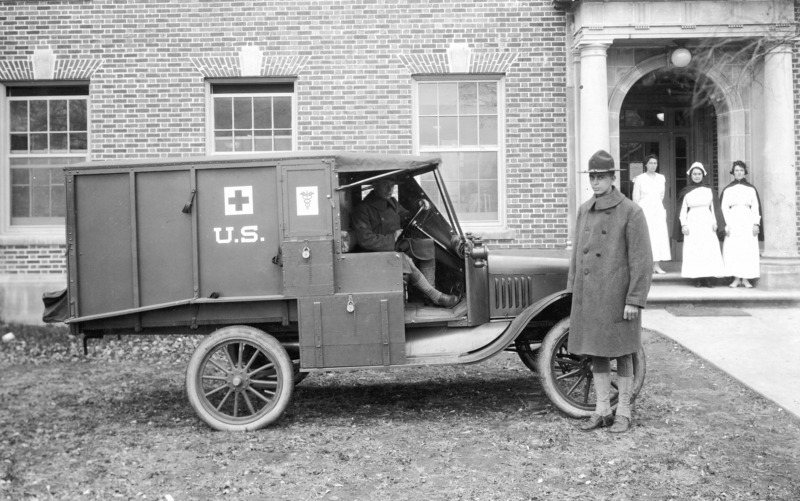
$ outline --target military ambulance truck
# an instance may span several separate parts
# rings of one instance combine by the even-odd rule
[[[566,258],[538,256],[532,252],[490,250],[478,236],[463,232],[437,157],[319,152],[290,152],[279,154],[218,156],[83,163],[66,167],[68,287],[60,302],[71,333],[89,340],[111,334],[204,334],[188,365],[185,384],[189,403],[204,422],[218,430],[255,430],[277,421],[289,403],[295,387],[307,373],[336,370],[390,369],[443,364],[474,364],[511,349],[536,374],[554,406],[572,417],[588,416],[594,407],[590,361],[567,350],[571,296],[564,291],[568,267]],[[367,252],[360,249],[351,222],[351,214],[377,179],[393,179],[400,204],[409,211],[403,235],[434,240],[437,289],[463,298],[452,308],[430,306],[405,285],[401,252]],[[642,350],[634,356],[637,393],[644,381],[645,356]]]

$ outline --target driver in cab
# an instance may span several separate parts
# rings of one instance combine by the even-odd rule
[[[403,232],[402,223],[409,213],[392,195],[395,183],[388,179],[380,179],[372,182],[372,190],[354,210],[352,221],[359,247],[367,251],[395,251],[402,252],[404,280],[423,294],[428,301],[437,306],[451,308],[459,302],[459,297],[439,292],[435,286],[435,265],[434,244],[431,239],[421,238],[401,238]],[[422,200],[426,210],[430,210],[430,202]]]

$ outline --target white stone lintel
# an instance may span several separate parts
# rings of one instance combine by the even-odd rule
[[[263,52],[258,47],[252,46],[244,46],[240,48],[239,57],[239,63],[241,76],[245,77],[252,76],[261,76],[262,70]]]
[[[470,60],[472,51],[467,43],[452,43],[447,50],[449,67],[450,73],[468,73],[470,70]]]
[[[44,49],[38,49],[34,50],[31,59],[33,70],[34,80],[53,80],[55,75],[55,67],[56,57],[53,51],[49,47]]]

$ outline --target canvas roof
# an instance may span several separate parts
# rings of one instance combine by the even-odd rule
[[[234,154],[185,157],[167,157],[84,162],[69,165],[65,167],[65,171],[79,171],[101,169],[114,169],[144,167],[153,167],[158,168],[208,165],[206,166],[253,166],[265,163],[296,160],[332,159],[338,172],[410,171],[415,176],[435,169],[441,161],[438,156],[427,156],[331,151],[294,151],[292,152],[276,152],[252,154]]]

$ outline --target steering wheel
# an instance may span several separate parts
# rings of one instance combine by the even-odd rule
[[[403,237],[407,230],[413,227],[422,214],[430,210],[431,209],[431,205],[429,201],[425,199],[420,199],[417,203],[419,208],[415,214],[402,226],[402,230],[398,238],[398,240]]]

